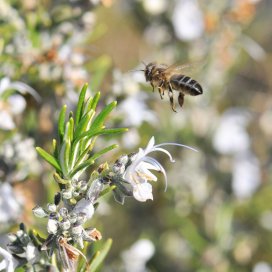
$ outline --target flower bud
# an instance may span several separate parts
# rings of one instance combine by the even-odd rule
[[[47,207],[50,212],[56,212],[57,208],[55,204],[49,204],[51,203],[47,204]]]
[[[48,217],[48,213],[41,207],[39,206],[37,206],[33,208],[32,211],[35,216],[41,218]]]
[[[68,190],[63,190],[62,193],[62,197],[65,199],[71,199],[72,197],[72,190],[70,189],[66,189]]]
[[[47,230],[49,234],[56,234],[58,229],[58,221],[54,219],[49,219],[47,225]]]

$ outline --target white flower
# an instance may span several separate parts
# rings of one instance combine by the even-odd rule
[[[155,123],[156,124],[158,120],[157,119],[154,113],[150,110],[148,108],[146,104],[146,100],[147,96],[145,93],[138,93],[138,94],[127,97],[120,105],[119,107],[119,111],[124,118],[123,122],[125,126],[139,126],[145,121],[153,124]]]
[[[38,249],[34,246],[32,242],[29,242],[24,248],[25,252],[21,254],[17,254],[18,257],[24,258],[29,262],[27,263],[34,264],[39,258],[39,253]]]
[[[236,154],[247,151],[250,146],[250,138],[246,128],[250,120],[250,113],[242,109],[236,108],[232,108],[224,113],[219,123],[214,135],[213,140],[213,144],[215,149],[222,154]]]
[[[234,193],[237,197],[241,199],[245,199],[251,197],[255,192],[261,183],[261,173],[259,160],[257,158],[251,151],[248,151],[243,153],[237,154],[234,160],[233,168],[232,173],[232,188]]]
[[[17,91],[22,94],[24,94],[28,93],[31,95],[38,101],[41,99],[39,95],[33,88],[26,84],[20,81],[11,81],[10,78],[6,77],[5,77],[1,79],[0,84],[0,94],[1,94],[7,90],[9,89],[13,89]]]
[[[9,272],[13,272],[14,271],[16,266],[18,262],[14,259],[11,253],[10,253],[6,250],[1,247],[0,248],[0,255],[2,255],[4,259],[0,262],[0,271],[3,271],[5,268],[5,271]]]
[[[168,6],[168,1],[164,0],[143,0],[143,6],[146,11],[152,15],[158,15],[166,11],[166,10]]]
[[[15,128],[15,124],[13,120],[13,116],[20,114],[24,110],[26,106],[26,102],[24,98],[20,95],[15,93],[10,95],[5,101],[3,99],[1,102],[1,97],[7,90],[13,89],[23,95],[27,93],[31,94],[37,101],[40,101],[40,97],[36,91],[31,87],[23,82],[17,81],[11,81],[9,77],[5,77],[0,80],[0,128],[6,130],[11,130]]]
[[[196,0],[179,0],[173,12],[172,21],[176,35],[180,40],[189,41],[199,38],[202,34],[204,30],[204,22],[203,15]]]
[[[8,183],[4,183],[0,182],[0,224],[6,224],[10,221],[14,221],[14,220],[18,219],[21,213],[22,207],[23,202],[21,197],[15,194],[15,193],[12,188],[12,186]]]
[[[172,145],[184,147],[188,148],[192,150],[197,151],[190,147],[181,144],[173,143],[166,143],[157,145],[153,145],[156,143],[153,136],[145,149],[140,148],[139,151],[132,160],[132,163],[127,168],[123,176],[124,179],[132,185],[133,191],[133,195],[136,200],[143,202],[149,199],[153,199],[152,188],[151,184],[147,181],[157,181],[157,177],[149,170],[154,170],[163,173],[166,181],[166,189],[167,187],[167,179],[165,170],[159,162],[155,159],[147,155],[155,151],[159,151],[167,154],[171,162],[175,162],[174,161],[170,153],[165,149],[161,148],[161,146]]]
[[[122,253],[122,257],[125,267],[125,271],[136,272],[142,272],[147,271],[146,266],[147,261],[152,258],[155,252],[155,248],[153,243],[149,240],[145,239],[140,239],[135,243],[128,249]]]

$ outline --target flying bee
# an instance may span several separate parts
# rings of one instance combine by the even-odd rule
[[[173,111],[176,112],[174,100],[173,91],[179,92],[178,98],[178,102],[181,108],[184,102],[184,96],[187,95],[195,96],[203,93],[203,90],[200,84],[195,80],[188,76],[182,74],[178,71],[181,70],[186,66],[168,66],[164,64],[159,64],[152,62],[144,66],[146,68],[142,70],[144,73],[146,81],[150,83],[153,89],[158,88],[160,95],[161,99],[163,99],[163,96],[166,90],[168,91],[168,95],[170,100],[170,104]]]

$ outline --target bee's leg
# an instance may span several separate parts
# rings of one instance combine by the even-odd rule
[[[169,95],[170,103],[171,107],[174,112],[176,112],[174,103],[173,92],[172,88],[169,86],[168,95]]]
[[[164,90],[160,85],[158,88],[161,99],[163,99],[164,91]]]
[[[155,88],[153,83],[151,81],[150,83],[152,87],[153,93],[155,89]]]
[[[163,99],[164,91],[165,90],[164,86],[164,82],[163,80],[158,88],[160,95],[161,99]]]
[[[178,97],[178,101],[181,108],[182,107],[184,102],[184,94],[180,92]]]

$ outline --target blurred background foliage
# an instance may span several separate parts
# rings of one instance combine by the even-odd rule
[[[119,142],[121,148],[102,159],[112,162],[121,154],[135,151],[140,146],[145,146],[151,136],[155,136],[156,142],[177,142],[196,147],[200,152],[169,148],[177,162],[171,165],[163,156],[158,158],[167,169],[169,184],[168,190],[164,194],[164,183],[159,181],[154,187],[154,202],[140,203],[130,198],[124,207],[114,202],[112,197],[100,204],[94,224],[102,233],[105,238],[113,237],[113,246],[101,271],[228,271],[243,271],[266,272],[272,271],[272,191],[271,140],[272,132],[271,59],[272,41],[271,16],[272,2],[268,0],[209,0],[106,0],[34,1],[0,0],[0,228],[3,244],[5,233],[15,228],[17,223],[23,221],[39,229],[45,229],[41,222],[34,222],[30,211],[37,204],[53,199],[54,183],[51,176],[52,169],[38,161],[34,146],[42,146],[49,151],[52,139],[56,134],[56,116],[64,102],[71,110],[75,106],[80,88],[87,81],[90,85],[90,93],[101,91],[102,104],[116,99],[119,105],[110,120],[116,126],[126,126],[131,129],[119,139],[102,138],[96,143],[102,147],[109,142]],[[142,61],[175,64],[191,63],[191,69],[183,72],[198,80],[204,88],[203,96],[185,98],[184,106],[175,113],[170,108],[168,99],[160,100],[158,92],[152,93],[152,87],[145,83],[143,73],[131,70],[144,69]],[[149,246],[136,247],[148,251],[137,259],[137,253],[131,247],[136,241],[144,238],[149,240]]]

